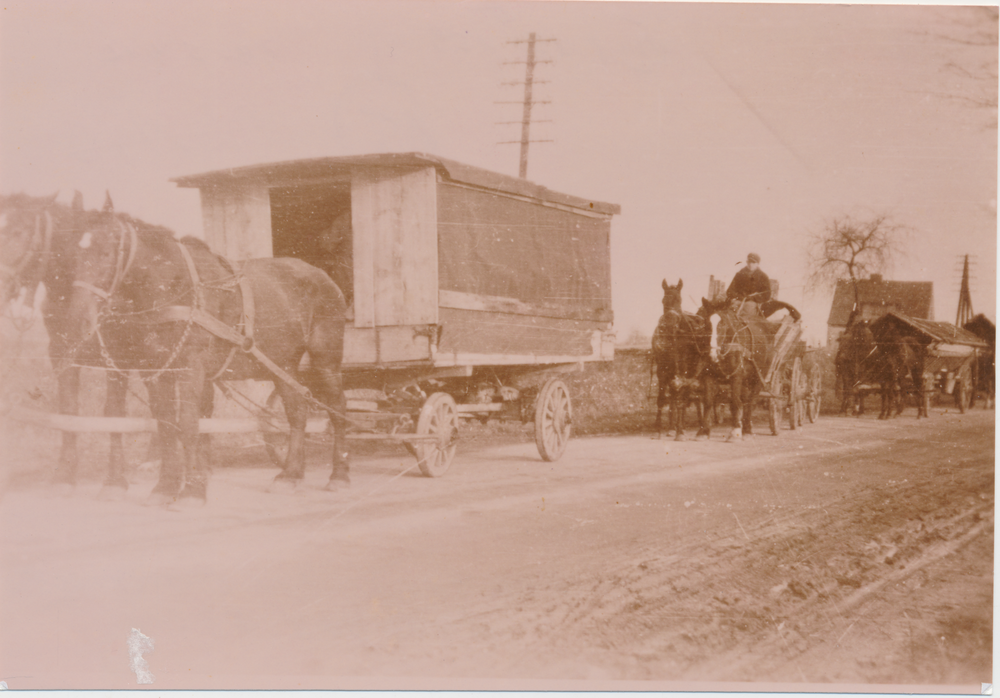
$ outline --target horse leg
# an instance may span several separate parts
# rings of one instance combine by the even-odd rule
[[[289,439],[286,459],[282,470],[274,479],[272,486],[279,486],[283,484],[290,484],[294,487],[304,478],[305,468],[305,429],[309,412],[309,406],[307,400],[293,388],[281,381],[274,382],[283,402],[287,420],[289,424]]]
[[[743,413],[744,408],[743,401],[742,386],[737,386],[736,382],[738,378],[734,376],[734,380],[731,389],[731,412],[732,424],[730,433],[727,438],[727,442],[742,440],[742,435]]]
[[[743,435],[753,435],[752,419],[753,411],[753,407],[756,396],[751,394],[745,398],[742,419],[742,431]]]
[[[332,456],[332,466],[331,473],[327,486],[328,490],[335,491],[342,486],[350,487],[349,468],[349,452],[347,448],[346,435],[347,420],[346,415],[347,404],[343,388],[343,381],[340,371],[327,367],[320,366],[315,369],[317,385],[319,392],[323,397],[322,401],[332,409],[328,410],[334,433],[334,450]]]
[[[658,370],[657,375],[658,387],[657,391],[656,416],[654,427],[658,437],[662,437],[662,411],[667,402],[666,387],[667,382],[662,372]]]
[[[122,496],[128,488],[128,482],[124,475],[124,458],[121,432],[114,432],[109,434],[109,466],[108,473],[102,488],[102,496]],[[105,417],[124,417],[126,412],[126,402],[128,382],[128,375],[117,371],[110,371],[107,375],[106,397],[104,411]]]
[[[199,445],[199,423],[205,378],[200,362],[196,362],[191,368],[178,372],[176,381],[177,421],[182,450],[184,484],[178,498],[198,501],[204,503],[207,497],[208,472],[201,461]]]
[[[149,504],[166,504],[173,501],[182,489],[184,475],[181,462],[176,458],[176,447],[179,433],[177,420],[175,392],[176,384],[173,374],[167,373],[155,380],[147,382],[147,390],[149,394],[151,411],[158,424],[158,440],[160,447],[159,455],[161,463],[159,478],[150,495]]]
[[[716,409],[716,389],[713,381],[708,378],[703,378],[701,387],[702,391],[701,400],[699,403],[699,413],[700,427],[695,440],[707,440],[710,438],[713,415]]]
[[[331,475],[327,485],[328,491],[350,486],[349,467],[349,454],[346,441],[347,419],[347,407],[341,370],[344,329],[343,316],[331,311],[330,314],[317,320],[312,329],[307,349],[311,364],[311,378],[320,400],[327,406],[334,434],[334,446]]]
[[[76,416],[79,412],[79,402],[80,368],[67,361],[57,368],[59,413]],[[61,439],[61,447],[59,463],[51,482],[58,485],[75,485],[78,463],[77,437],[75,432],[63,431]]]
[[[911,370],[911,378],[913,382],[917,403],[918,419],[922,417],[929,418],[929,416],[923,396],[923,371],[921,367],[913,367]]]

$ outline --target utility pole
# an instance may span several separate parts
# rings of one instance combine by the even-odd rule
[[[962,279],[959,300],[956,318],[956,326],[961,327],[972,319],[973,315],[973,310],[970,289],[969,255],[965,255],[962,275]]]
[[[523,62],[526,66],[524,85],[524,98],[523,102],[504,101],[497,104],[523,104],[523,111],[521,125],[521,141],[503,141],[498,144],[520,143],[519,177],[523,179],[527,177],[529,142],[553,142],[549,139],[531,141],[530,136],[531,114],[533,104],[549,104],[550,100],[533,100],[533,84],[541,84],[549,82],[534,79],[535,65],[553,63],[549,60],[535,60],[535,45],[539,42],[554,42],[556,39],[537,39],[536,34],[531,32],[527,41],[509,41],[508,44],[516,44],[527,43],[527,60]],[[504,85],[516,85],[522,83],[505,81]],[[504,64],[520,64],[522,61],[511,61]],[[502,124],[513,124],[519,122],[496,122]],[[545,123],[552,120],[541,120]]]

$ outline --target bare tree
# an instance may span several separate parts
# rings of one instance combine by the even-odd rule
[[[970,6],[962,8],[950,8],[946,13],[942,13],[942,23],[935,35],[942,43],[944,50],[944,69],[956,79],[952,92],[946,96],[978,109],[984,109],[992,115],[990,128],[996,128],[998,99],[998,36],[1000,9],[994,6]]]
[[[889,271],[895,259],[904,253],[903,246],[911,231],[906,226],[893,222],[887,214],[877,214],[869,218],[861,219],[847,215],[833,219],[811,238],[808,249],[808,284],[812,289],[834,287],[838,281],[849,280],[853,287],[856,307],[860,302],[858,286],[859,280],[874,273],[883,273]]]

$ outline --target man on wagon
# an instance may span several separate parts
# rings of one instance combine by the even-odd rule
[[[742,303],[749,302],[755,303],[764,317],[768,317],[779,310],[784,309],[788,310],[794,321],[801,317],[798,311],[791,305],[771,298],[772,291],[769,278],[760,267],[760,256],[752,251],[747,258],[747,265],[737,272],[728,289],[726,295],[728,300]]]

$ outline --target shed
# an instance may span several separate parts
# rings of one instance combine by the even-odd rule
[[[418,152],[319,158],[247,166],[175,178],[175,184],[200,189],[206,241],[214,250],[233,260],[270,256],[295,256],[326,270],[339,285],[350,305],[344,367],[464,366],[560,363],[611,359],[613,355],[610,264],[610,223],[620,206],[555,192],[527,181]]]

